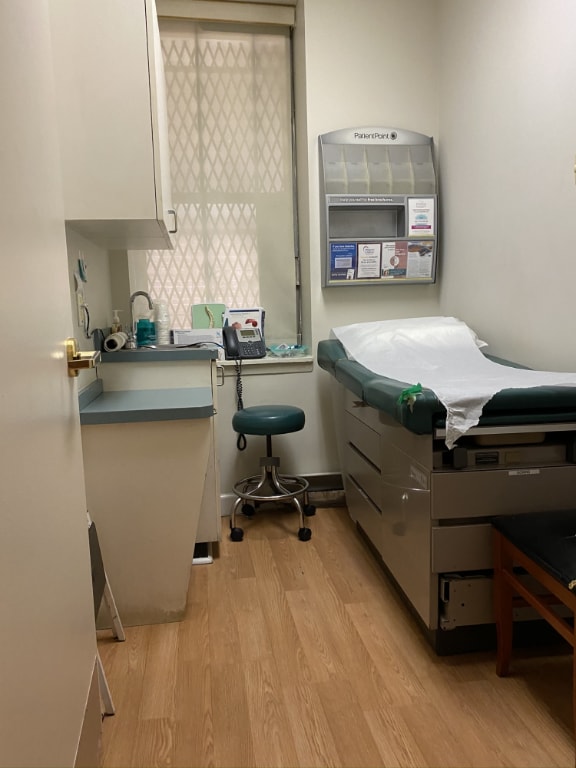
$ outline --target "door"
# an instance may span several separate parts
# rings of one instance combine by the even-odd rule
[[[81,734],[96,651],[76,382],[67,376],[63,342],[72,330],[50,51],[48,0],[0,1],[0,91],[2,95],[2,118],[0,122],[0,315],[3,323],[0,338],[0,575],[2,587],[0,617],[0,766],[74,766]]]

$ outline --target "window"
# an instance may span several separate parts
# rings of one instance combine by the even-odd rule
[[[213,301],[241,308],[262,306],[266,311],[266,342],[297,341],[297,276],[293,173],[291,56],[289,32],[284,28],[265,29],[231,25],[209,25],[187,20],[161,20],[160,26],[165,70],[171,161],[172,200],[179,219],[174,251],[146,251],[148,289],[152,296],[169,304],[173,327],[191,327],[190,305]]]

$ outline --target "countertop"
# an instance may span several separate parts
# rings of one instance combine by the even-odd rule
[[[102,352],[101,357],[102,363],[122,363],[131,362],[136,363],[156,361],[168,362],[181,361],[213,360],[218,359],[218,349],[215,347],[200,347],[169,345],[164,346],[159,346],[154,349],[143,347],[131,350],[122,349],[114,352]]]
[[[89,425],[211,418],[214,414],[213,398],[211,387],[197,387],[108,391],[103,391],[102,381],[97,380],[79,395],[80,425]]]

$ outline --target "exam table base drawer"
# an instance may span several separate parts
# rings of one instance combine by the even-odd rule
[[[378,410],[367,405],[359,397],[349,390],[345,390],[345,410],[350,414],[361,421],[376,432],[379,432],[381,428],[380,416]]]
[[[380,471],[368,460],[352,445],[347,443],[345,447],[345,468],[346,474],[352,478],[356,484],[379,510],[381,507],[381,483],[382,483]]]
[[[345,432],[347,441],[353,445],[376,467],[380,467],[380,435],[370,427],[360,420],[348,413],[345,413]]]
[[[352,519],[359,524],[362,529],[378,552],[381,553],[382,520],[381,513],[366,495],[358,486],[351,477],[345,476],[346,501],[349,513]]]
[[[522,470],[496,470],[449,472],[432,472],[432,519],[446,519],[494,516],[504,514],[536,512],[535,511],[573,509],[574,505],[576,482],[576,466],[529,468]]]
[[[459,571],[472,571],[487,570],[493,568],[492,541],[492,526],[488,523],[474,525],[463,525],[432,528],[432,573],[443,573]]]
[[[439,629],[450,630],[460,626],[470,626],[494,623],[493,596],[493,577],[482,574],[454,575],[439,578],[439,592],[440,606]],[[540,619],[539,615],[532,607],[518,607],[513,610],[514,621],[531,621]],[[537,594],[546,594],[546,590],[532,578],[528,573],[520,577],[529,587],[531,591]],[[559,615],[566,618],[570,617],[570,611],[559,605],[556,610]]]

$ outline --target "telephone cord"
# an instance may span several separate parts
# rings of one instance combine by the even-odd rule
[[[242,387],[242,380],[241,376],[242,364],[242,359],[235,360],[236,378],[236,386],[237,410],[244,410]],[[239,434],[237,440],[237,449],[241,451],[246,449],[247,443],[245,434]]]

